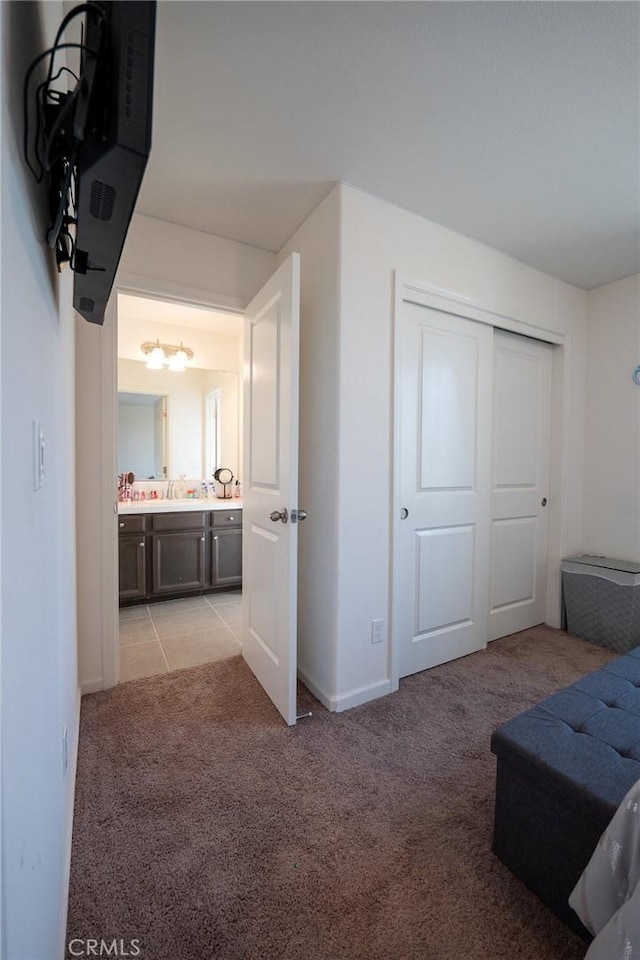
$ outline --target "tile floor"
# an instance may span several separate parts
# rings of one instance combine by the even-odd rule
[[[241,591],[234,591],[190,598],[122,608],[120,612],[120,682],[159,674],[233,656],[240,653],[240,645],[236,635],[241,625]]]

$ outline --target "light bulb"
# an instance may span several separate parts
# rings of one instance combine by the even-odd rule
[[[162,369],[166,361],[166,357],[158,339],[156,346],[152,350],[148,356],[148,359],[146,365],[147,368],[157,370]]]
[[[185,369],[185,362],[189,359],[181,343],[180,347],[170,359],[168,365],[169,369],[175,372],[183,372]]]

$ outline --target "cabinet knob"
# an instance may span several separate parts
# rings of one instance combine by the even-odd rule
[[[140,549],[145,547],[145,543],[146,542],[142,541],[139,544]]]
[[[213,540],[216,541],[218,540],[218,536],[217,535],[213,537]]]
[[[205,538],[203,535],[201,538],[201,542],[203,543],[205,542]]]
[[[120,522],[119,525],[119,526],[122,530],[125,526],[125,524],[124,522]]]

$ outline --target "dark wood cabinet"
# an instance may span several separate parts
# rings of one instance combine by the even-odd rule
[[[220,529],[214,527],[212,539],[211,580],[213,586],[222,587],[236,586],[242,583],[242,526]]]
[[[217,591],[240,586],[242,582],[242,509],[158,513],[118,516],[120,605],[134,604],[147,600],[163,599]]]
[[[132,602],[143,599],[147,596],[147,543],[146,534],[147,518],[143,515],[125,515],[118,518],[119,540],[119,592],[120,600]]]
[[[206,553],[206,532],[202,529],[194,531],[155,533],[153,537],[153,562],[152,591],[154,595],[180,592],[188,590],[201,590],[207,586],[205,563]]]
[[[147,594],[147,587],[146,539],[144,534],[131,535],[127,534],[119,536],[119,592],[120,600],[130,601],[144,599]]]

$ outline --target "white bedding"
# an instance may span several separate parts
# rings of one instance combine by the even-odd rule
[[[640,780],[627,794],[606,830],[570,897],[569,903],[585,925],[595,936],[584,960],[640,960]]]

